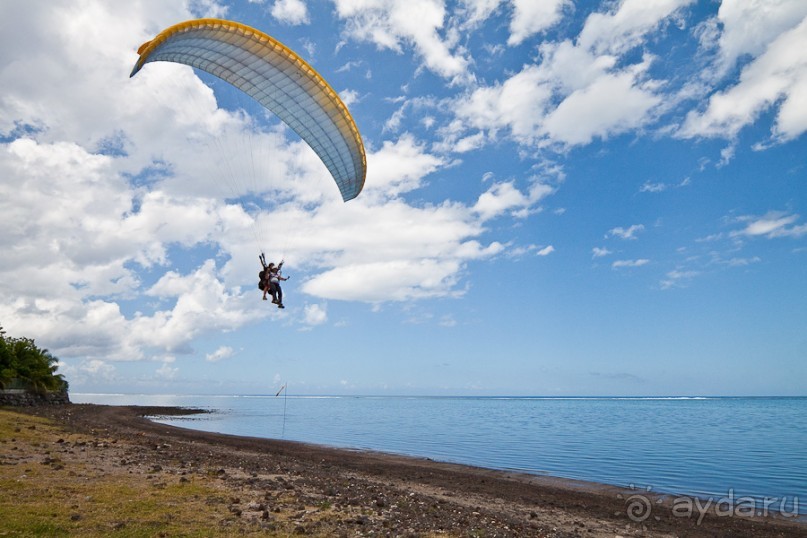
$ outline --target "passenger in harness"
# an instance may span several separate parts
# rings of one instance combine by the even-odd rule
[[[273,304],[277,304],[279,309],[285,308],[282,301],[282,288],[278,282],[288,280],[288,277],[281,276],[281,269],[284,262],[282,260],[276,267],[274,263],[266,264],[264,253],[260,254],[259,259],[263,268],[259,273],[259,287],[263,292],[263,300],[267,300],[267,293],[271,294]]]

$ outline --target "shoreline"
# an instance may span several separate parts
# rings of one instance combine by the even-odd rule
[[[120,472],[123,480],[137,470],[160,468],[159,474],[175,477],[216,477],[216,484],[237,493],[238,506],[229,508],[239,523],[266,530],[268,525],[280,533],[278,525],[292,525],[291,532],[319,535],[432,536],[603,536],[803,536],[807,529],[804,520],[774,515],[749,517],[749,512],[723,513],[694,503],[689,514],[672,502],[671,496],[570,479],[490,469],[371,451],[336,448],[290,441],[219,434],[166,425],[149,420],[147,416],[185,415],[205,411],[178,407],[108,406],[93,404],[72,404],[29,408],[2,408],[9,411],[46,418],[70,432],[107,439],[102,445],[138,454],[139,465],[106,466],[105,473]],[[275,495],[279,482],[292,501],[297,518],[282,516],[287,497]],[[275,500],[273,511],[268,510],[267,499]]]

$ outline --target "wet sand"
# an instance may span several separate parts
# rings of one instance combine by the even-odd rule
[[[195,411],[179,408],[70,404],[12,410],[48,418],[68,431],[100,439],[91,451],[70,451],[73,457],[95,459],[91,463],[124,480],[136,473],[158,474],[187,481],[187,476],[215,476],[219,487],[229,493],[230,513],[242,526],[270,532],[328,536],[550,536],[554,537],[677,536],[776,537],[807,536],[807,522],[776,514],[765,517],[694,512],[688,515],[671,498],[593,483],[499,471],[374,452],[338,449],[287,441],[224,435],[168,426],[148,420],[146,416],[185,415]]]

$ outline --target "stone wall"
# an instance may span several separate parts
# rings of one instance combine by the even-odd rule
[[[0,390],[0,406],[24,406],[47,405],[58,405],[70,403],[68,392],[50,392],[42,394],[38,394],[21,390],[13,390]]]

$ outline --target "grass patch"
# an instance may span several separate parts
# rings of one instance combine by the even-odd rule
[[[127,447],[104,442],[90,437],[72,434],[44,419],[0,408],[0,536],[39,537],[77,536],[132,537],[177,536],[288,536],[282,529],[273,531],[256,522],[241,519],[219,500],[224,494],[219,480],[205,476],[156,473],[116,464],[126,455]]]

